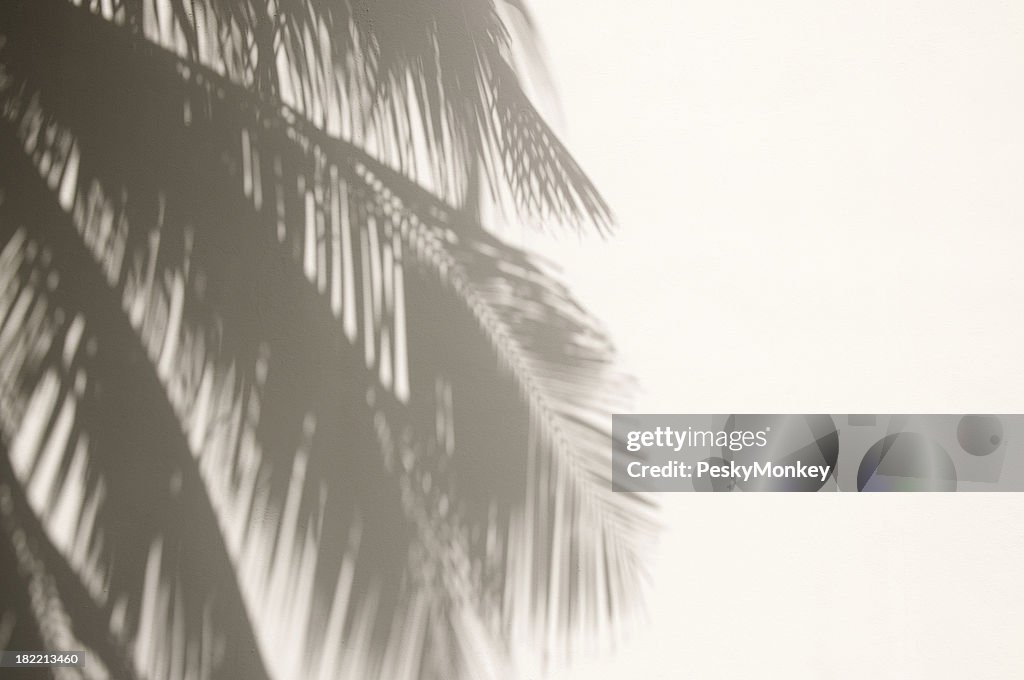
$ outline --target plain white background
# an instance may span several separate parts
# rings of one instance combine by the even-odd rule
[[[1024,273],[1024,2],[870,1],[859,2],[635,0],[540,0],[532,4],[562,103],[562,135],[617,213],[620,229],[612,240],[539,244],[562,262],[575,292],[605,321],[642,387],[634,409],[643,412],[1024,412]],[[648,618],[627,641],[553,676],[560,679],[639,678],[1024,678],[1024,495],[750,496],[663,495],[666,530],[652,560]]]

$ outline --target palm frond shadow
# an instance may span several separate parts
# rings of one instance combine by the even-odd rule
[[[251,652],[255,644],[230,563],[205,492],[177,420],[135,334],[83,246],[54,227],[70,225],[40,180],[31,183],[31,168],[22,168],[16,177],[5,176],[2,215],[5,264],[3,370],[6,378],[2,404],[5,423],[21,423],[8,445],[10,465],[4,478],[13,489],[22,488],[58,550],[65,556],[93,607],[74,607],[76,617],[90,611],[92,617],[75,628],[92,636],[109,629],[118,664],[108,669],[121,678],[127,666],[129,633],[140,641],[163,641],[149,649],[136,644],[134,665],[144,677],[179,663],[182,677],[237,677],[214,669],[233,668],[247,677],[269,677]],[[186,631],[206,646],[186,647]],[[21,511],[20,529],[28,523]],[[146,478],[160,483],[139,484]]]
[[[6,362],[4,435],[27,461],[43,460],[46,441],[67,440],[54,457],[65,476],[78,459],[102,514],[90,530],[75,532],[87,550],[55,542],[112,632],[116,656],[145,678],[174,666],[176,677],[237,677],[239,657],[249,651],[247,677],[501,677],[523,647],[561,655],[577,634],[604,632],[633,606],[629,595],[650,531],[650,506],[640,497],[608,493],[605,418],[628,385],[613,372],[611,347],[592,320],[532,258],[487,234],[466,213],[358,146],[329,135],[294,106],[277,106],[257,78],[238,81],[197,63],[198,41],[184,48],[191,61],[129,31],[148,15],[124,3],[109,21],[62,2],[8,3],[3,23],[20,27],[1,44],[4,134],[26,168],[8,171],[5,199],[11,282],[0,334],[24,349]],[[40,393],[50,394],[46,424],[34,447],[24,445],[25,416]],[[59,484],[31,507],[46,519],[77,486]],[[147,628],[146,594],[162,602],[162,634]],[[219,640],[217,664],[185,663],[211,644],[205,635]],[[63,351],[76,318],[83,341],[71,366]],[[74,398],[71,434],[55,435],[64,401]],[[202,533],[203,556],[185,545],[184,531]],[[63,47],[45,60],[31,34]],[[32,485],[34,463],[14,473],[12,484]],[[145,584],[148,564],[156,562],[159,588]],[[110,587],[108,596],[88,587],[97,581]]]
[[[147,40],[288,107],[330,134],[340,136],[406,175],[416,177],[438,195],[458,205],[473,200],[473,169],[482,169],[496,203],[543,227],[562,222],[606,228],[611,220],[609,208],[558,139],[531,105],[512,66],[514,45],[502,17],[517,4],[479,0],[408,2],[404,0],[273,0],[269,3],[252,0],[115,0],[95,7],[95,12],[113,23],[126,24]]]
[[[46,592],[45,587],[38,586],[47,576],[45,569],[26,552],[28,540],[25,532],[11,518],[13,507],[12,492],[21,488],[10,484],[6,471],[9,467],[6,447],[0,439],[0,464],[4,469],[4,476],[0,481],[0,571],[5,577],[5,587],[0,590],[0,647],[13,650],[39,650],[51,648],[50,641],[56,637],[46,628],[40,598],[32,596],[34,592]],[[58,557],[57,563],[64,563]]]

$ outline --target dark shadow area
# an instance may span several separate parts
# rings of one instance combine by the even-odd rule
[[[157,640],[165,640],[190,662],[210,664],[203,677],[265,677],[234,577],[214,515],[177,420],[134,332],[80,242],[58,228],[67,221],[27,164],[6,163],[2,185],[5,197],[0,207],[0,238],[6,255],[14,244],[21,253],[11,284],[19,288],[6,312],[3,368],[9,388],[5,392],[5,410],[34,420],[31,432],[23,429],[7,447],[21,474],[4,478],[13,485],[22,484],[36,497],[35,510],[63,540],[75,577],[65,570],[62,584],[76,577],[91,594],[92,607],[71,607],[74,616],[94,616],[75,625],[91,637],[110,627],[121,645],[129,642],[129,631],[146,630]],[[212,640],[211,649],[188,649],[186,630],[197,640]],[[120,676],[125,670],[123,662],[111,668]],[[7,143],[3,151],[16,151]]]

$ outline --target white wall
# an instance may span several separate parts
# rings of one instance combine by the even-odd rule
[[[635,409],[645,412],[1024,412],[1024,3],[875,0],[852,2],[704,0],[538,0],[533,3],[563,103],[566,140],[619,215],[620,232],[606,243],[565,241],[552,247],[581,297],[607,324],[645,388]],[[845,496],[665,496],[668,528],[657,556],[649,626],[621,650],[578,666],[564,678],[1024,678],[1024,495]]]

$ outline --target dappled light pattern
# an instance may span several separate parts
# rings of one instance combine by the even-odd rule
[[[651,506],[642,496],[610,493],[609,413],[620,409],[630,384],[615,371],[608,339],[545,267],[480,227],[471,194],[482,180],[524,220],[605,224],[604,206],[526,100],[508,58],[500,9],[487,3],[161,2],[24,1],[0,7],[0,152],[6,160],[0,173],[0,438],[6,450],[0,497],[5,558],[41,595],[10,605],[31,638],[91,650],[89,676],[156,678],[502,678],[542,672],[550,664],[614,639],[635,610],[632,591],[651,532]],[[41,44],[62,47],[40,59]]]

